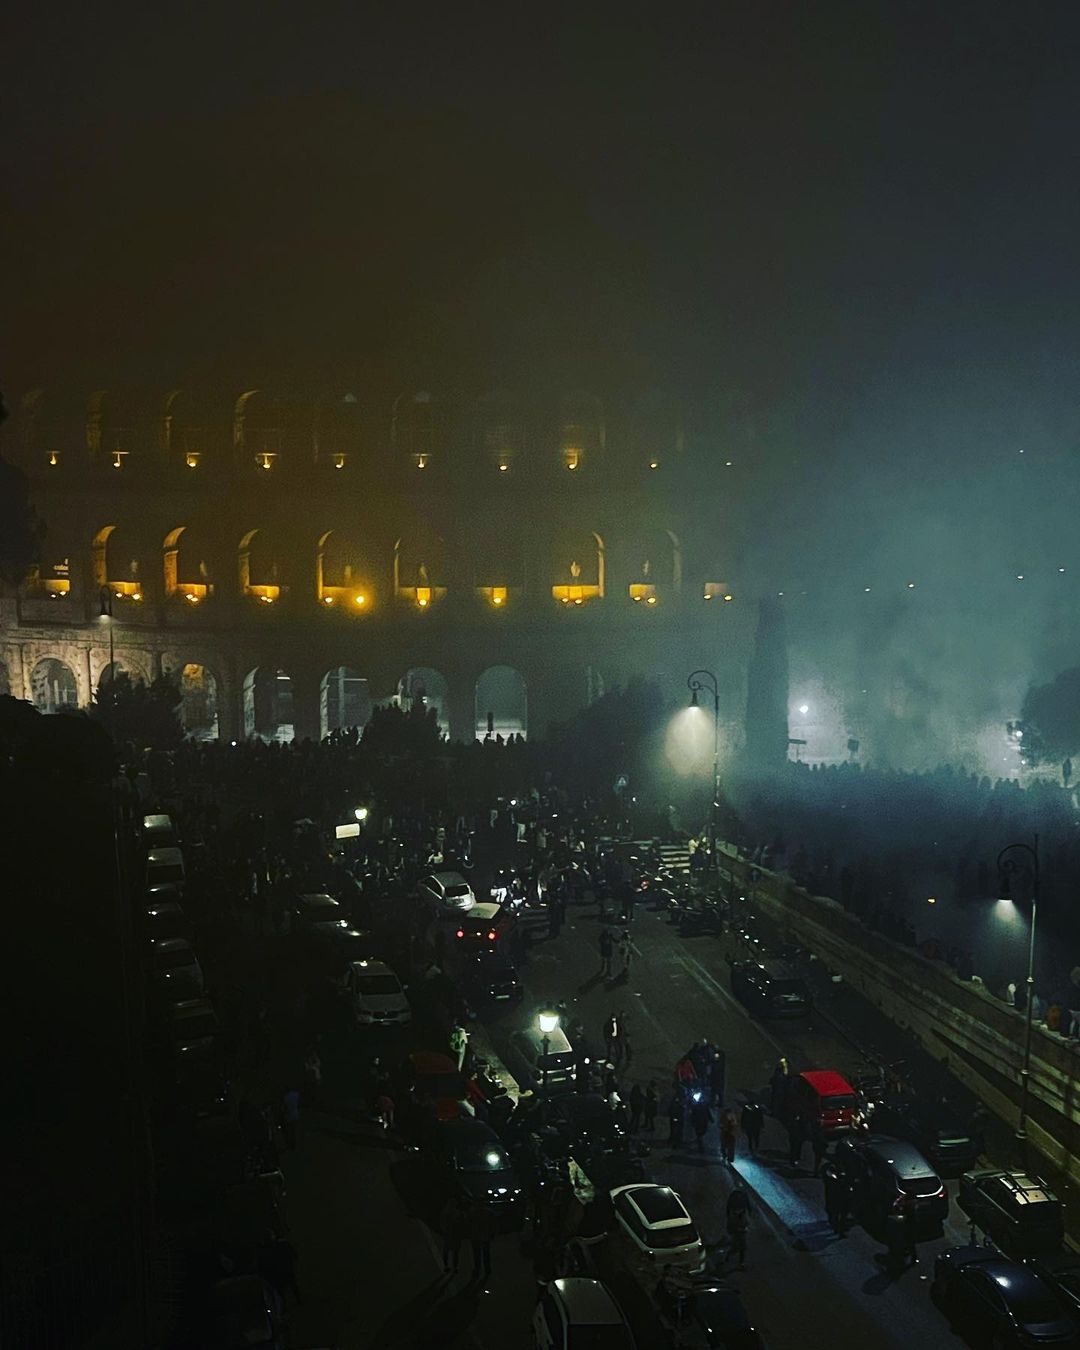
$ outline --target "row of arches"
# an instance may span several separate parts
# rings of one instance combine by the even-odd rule
[[[286,669],[260,665],[246,672],[241,687],[241,723],[243,737],[288,743],[295,738],[297,721],[293,681]],[[528,735],[528,696],[525,678],[513,667],[498,664],[482,672],[474,686],[475,735],[479,739]],[[354,667],[341,666],[325,671],[319,684],[319,730],[321,738],[345,728],[363,728],[369,721],[377,701],[364,674]],[[186,661],[175,668],[180,684],[180,715],[186,733],[198,740],[217,740],[221,731],[220,686],[217,676],[204,664]],[[79,705],[78,682],[73,668],[61,657],[45,657],[32,666],[29,679],[31,701],[44,715],[75,711]],[[404,708],[433,708],[442,733],[450,735],[450,685],[443,674],[430,666],[409,668],[389,700]],[[139,679],[142,673],[120,659],[104,666],[97,680],[100,690],[121,670]]]
[[[312,598],[319,604],[361,611],[388,597],[426,607],[446,595],[451,578],[451,561],[445,538],[432,528],[419,526],[395,539],[389,558],[380,558],[376,545],[355,530],[331,529],[318,535],[306,557],[280,534],[258,527],[243,532],[235,547],[235,585],[240,596],[271,605],[295,583],[310,585]],[[91,577],[95,589],[108,588],[117,599],[138,605],[146,596],[146,583],[159,566],[164,597],[196,606],[214,597],[219,581],[231,571],[228,554],[201,528],[181,525],[169,530],[162,539],[160,561],[143,557],[146,545],[132,529],[109,523],[93,535],[90,551]],[[542,589],[564,603],[604,598],[608,592],[609,554],[604,538],[595,530],[559,533],[549,548]],[[654,529],[619,548],[620,579],[631,599],[650,601],[680,595],[683,579],[682,544],[671,530]],[[509,522],[487,531],[471,556],[471,583],[476,594],[497,607],[529,588],[529,565],[521,530]],[[68,558],[47,572],[39,569],[29,588],[59,599],[70,591],[72,580]]]

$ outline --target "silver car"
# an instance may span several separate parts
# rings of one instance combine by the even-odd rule
[[[440,912],[457,912],[470,910],[476,903],[476,897],[469,883],[460,873],[450,871],[429,874],[422,878],[418,884],[418,895]]]

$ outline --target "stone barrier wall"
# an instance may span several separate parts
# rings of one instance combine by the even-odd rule
[[[723,861],[762,913],[810,951],[898,1025],[908,1029],[998,1116],[1015,1125],[1018,1117],[1024,1037],[1024,1015],[990,995],[982,984],[961,980],[946,966],[871,931],[832,899],[811,895],[784,876],[759,868],[756,884],[751,877],[752,864],[728,854]],[[1028,1117],[1028,1138],[1049,1163],[1080,1183],[1080,1105],[1076,1083],[1080,1057],[1075,1047],[1059,1036],[1036,1025],[1033,1035]]]

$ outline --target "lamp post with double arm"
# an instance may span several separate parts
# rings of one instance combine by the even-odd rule
[[[1019,843],[1010,844],[1001,850],[996,860],[1003,898],[1011,898],[1011,878],[1019,865],[1006,855],[1017,851],[1028,856],[1032,880],[1032,908],[1029,933],[1025,1012],[1025,1026],[1019,1111],[1016,1132],[1016,1138],[1026,1162],[1027,1136],[1026,1125],[1028,1112],[1032,1041],[1034,989],[1034,967],[1037,913],[1040,879],[1038,847],[1038,834],[1035,834],[1033,844]]]
[[[720,786],[719,775],[720,720],[718,680],[714,672],[706,669],[699,669],[688,675],[687,684],[691,694],[690,707],[699,707],[699,694],[703,689],[712,694],[714,715],[712,781],[712,794],[708,825],[709,863],[710,872],[717,864],[716,852]]]

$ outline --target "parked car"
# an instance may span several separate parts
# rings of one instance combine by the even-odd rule
[[[190,938],[190,927],[183,906],[175,899],[163,899],[152,903],[146,908],[146,929],[152,941],[173,938]]]
[[[731,983],[733,993],[752,1014],[762,1017],[797,1017],[807,1015],[812,1009],[812,996],[804,980],[786,963],[773,960],[757,961],[731,961]]]
[[[562,1148],[576,1158],[596,1152],[624,1152],[628,1146],[627,1122],[625,1109],[621,1104],[613,1105],[608,1098],[596,1093],[575,1093],[557,1097],[550,1102],[546,1114],[548,1128],[557,1132]]]
[[[874,1109],[871,1119],[873,1131],[905,1139],[914,1144],[925,1157],[934,1164],[940,1174],[955,1176],[976,1165],[981,1151],[981,1143],[973,1132],[962,1124],[954,1111],[947,1104],[910,1097],[888,1098]]]
[[[929,1162],[908,1142],[874,1134],[867,1136],[849,1135],[838,1142],[835,1152],[835,1165],[851,1186],[852,1210],[861,1221],[879,1225],[898,1208],[906,1196],[914,1198],[920,1232],[927,1237],[938,1237],[948,1212],[948,1196],[944,1184]]]
[[[459,914],[451,926],[454,940],[453,947],[460,950],[466,949],[499,951],[509,956],[516,947],[518,940],[517,922],[512,912],[502,905],[485,901],[476,904],[466,912]]]
[[[365,1026],[402,1026],[412,1021],[412,1014],[405,990],[395,972],[382,961],[365,959],[351,962],[346,977],[346,989],[357,1024]]]
[[[713,1350],[765,1350],[764,1343],[752,1322],[738,1289],[702,1275],[685,1290],[680,1287],[678,1300],[658,1291],[658,1303],[667,1320],[679,1329],[680,1344],[690,1329],[699,1331],[701,1339],[694,1338],[693,1344],[706,1346]]]
[[[170,816],[166,814],[148,814],[143,817],[142,826],[142,839],[149,849],[156,849],[172,847],[179,847],[180,841],[176,828]]]
[[[521,999],[524,991],[519,979],[517,969],[511,961],[497,952],[483,950],[465,955],[455,967],[455,975],[463,993],[470,1003],[479,1006],[488,1004],[513,1003]]]
[[[427,875],[420,880],[417,887],[418,896],[438,912],[468,911],[477,903],[476,896],[468,882],[459,872],[445,871]]]
[[[590,1347],[596,1350],[636,1350],[636,1343],[624,1314],[610,1291],[598,1280],[581,1277],[559,1278],[548,1284],[536,1308],[533,1319],[535,1350],[576,1350],[580,1347]]]
[[[284,1344],[282,1326],[277,1297],[259,1275],[238,1275],[217,1282],[213,1287],[211,1299],[212,1350],[281,1350]]]
[[[498,1136],[487,1124],[477,1119],[463,1116],[440,1123],[425,1136],[424,1159],[434,1176],[436,1186],[445,1192],[455,1190],[471,1200],[488,1208],[501,1217],[511,1219],[520,1215],[524,1205],[524,1188]]]
[[[793,1078],[788,1108],[793,1115],[800,1116],[809,1130],[818,1125],[829,1138],[847,1133],[852,1129],[860,1104],[858,1096],[844,1077],[835,1070],[808,1070],[797,1075]]]
[[[1029,1267],[1011,1260],[990,1246],[968,1246],[949,1249],[936,1256],[931,1296],[948,1317],[954,1328],[965,1334],[970,1344],[1003,1350],[1007,1347],[1059,1346],[1075,1350],[1080,1343],[1080,1325],[1064,1307],[1055,1291]]]
[[[1074,1318],[1080,1319],[1080,1253],[1063,1249],[1027,1259],[1025,1263],[1046,1283],[1052,1287]]]
[[[618,1187],[609,1192],[617,1231],[635,1256],[643,1257],[659,1271],[668,1266],[688,1274],[700,1274],[706,1265],[704,1247],[696,1226],[678,1194],[669,1187],[649,1182],[641,1182]]]
[[[305,935],[326,940],[336,940],[341,931],[350,928],[345,908],[332,897],[323,893],[299,895],[292,907],[292,925],[294,930]]]
[[[175,1052],[182,1055],[195,1055],[216,1048],[220,1027],[212,1002],[205,998],[183,1000],[172,1004],[170,1008],[170,1041]]]
[[[576,1080],[576,1065],[574,1051],[564,1031],[559,1026],[545,1038],[537,1028],[530,1027],[512,1035],[508,1049],[507,1065],[522,1088],[537,1091],[543,1089],[551,1096],[573,1090]]]
[[[1046,1182],[1032,1174],[983,1169],[966,1172],[961,1178],[958,1202],[964,1213],[1004,1251],[1016,1256],[1032,1256],[1059,1250],[1064,1238],[1063,1205]]]
[[[146,884],[148,888],[168,886],[178,889],[183,887],[185,880],[185,869],[183,853],[178,847],[171,846],[151,849],[147,854],[146,873]]]
[[[151,947],[152,961],[156,982],[174,1000],[202,996],[206,990],[203,973],[191,943],[181,938],[153,940]]]

